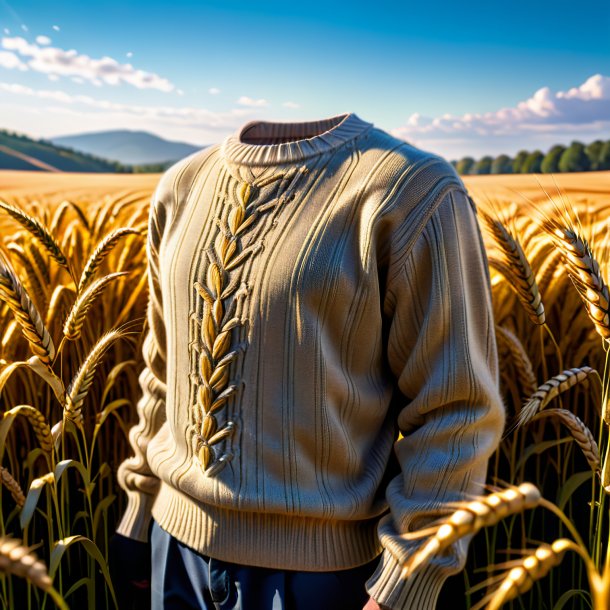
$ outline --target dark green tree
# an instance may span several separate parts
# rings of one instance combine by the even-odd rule
[[[541,164],[544,158],[543,153],[539,150],[535,150],[529,154],[525,159],[521,167],[521,173],[539,173],[541,170]]]
[[[460,175],[468,175],[471,171],[475,163],[474,159],[471,157],[465,157],[458,161],[456,168]]]
[[[560,157],[559,164],[559,170],[562,172],[573,172],[588,171],[590,168],[590,162],[588,157],[585,152],[585,148],[584,144],[578,141],[573,141]]]
[[[601,140],[596,140],[585,147],[585,153],[589,159],[590,165],[591,170],[599,170],[600,157],[602,148],[605,143]]]
[[[501,154],[492,161],[491,168],[491,174],[508,174],[512,173],[513,169],[513,160],[509,156],[505,154]]]
[[[600,152],[599,159],[599,170],[606,170],[610,169],[610,139],[604,143]]]
[[[555,145],[549,150],[545,156],[541,164],[541,173],[555,173],[559,172],[559,160],[561,156],[566,149],[566,147],[562,145]]]
[[[529,152],[525,150],[520,150],[517,154],[514,159],[513,164],[513,173],[522,173],[522,166],[525,160],[529,154]]]
[[[493,160],[492,156],[484,156],[476,162],[472,170],[473,174],[480,175],[491,174],[491,167]]]

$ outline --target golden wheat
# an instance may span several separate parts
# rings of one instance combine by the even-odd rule
[[[98,340],[88,354],[70,384],[66,392],[66,401],[64,407],[64,413],[67,419],[71,420],[78,424],[82,424],[83,420],[82,413],[82,407],[86,396],[93,381],[96,369],[102,360],[105,353],[112,343],[128,334],[120,329],[113,329],[103,334]]]
[[[552,416],[559,418],[567,427],[575,441],[582,450],[589,464],[594,471],[598,469],[600,464],[600,455],[598,446],[591,431],[577,416],[567,409],[548,409],[538,413],[533,420],[543,417]]]
[[[601,273],[599,264],[592,252],[587,240],[578,234],[573,228],[562,226],[556,222],[546,221],[542,225],[555,242],[561,252],[563,262],[569,276],[581,297],[585,306],[587,314],[594,324],[597,331],[604,340],[610,339],[610,317],[609,313],[610,297],[607,285]]]
[[[538,387],[536,391],[523,406],[518,415],[515,427],[520,427],[527,423],[554,398],[577,384],[587,385],[592,376],[599,380],[599,375],[596,370],[588,366],[567,369],[554,376]]]
[[[35,408],[29,405],[19,405],[7,411],[4,416],[5,417],[12,415],[22,415],[28,420],[34,431],[36,437],[42,450],[47,453],[52,452],[53,441],[50,426],[42,413]]]
[[[534,552],[523,559],[521,564],[511,569],[497,589],[473,608],[473,610],[478,610],[486,604],[486,610],[498,610],[507,602],[526,592],[533,586],[534,582],[546,576],[552,568],[558,566],[566,551],[574,547],[574,543],[567,539],[559,539],[550,544],[541,544]]]
[[[1,466],[0,467],[0,480],[10,492],[17,505],[20,507],[23,507],[25,503],[25,496],[19,484],[7,469]]]
[[[0,260],[0,299],[5,301],[13,313],[17,322],[20,326],[23,334],[28,341],[32,350],[45,364],[50,365],[55,355],[55,350],[53,342],[40,314],[32,302],[25,289],[15,274],[6,263]]]
[[[442,522],[433,536],[419,549],[407,561],[403,566],[402,577],[414,572],[434,555],[443,551],[465,535],[474,534],[482,528],[494,525],[507,516],[537,506],[541,498],[540,491],[530,483],[523,483],[516,487],[510,487],[466,503]]]
[[[49,591],[52,586],[52,581],[47,572],[46,567],[43,562],[37,559],[36,555],[27,548],[21,545],[19,540],[3,535],[0,539],[0,571],[14,574],[20,577],[25,578],[44,591]]]
[[[42,244],[56,262],[61,266],[71,273],[71,270],[67,259],[60,246],[48,230],[44,227],[42,223],[35,218],[30,216],[22,210],[0,200],[0,208],[3,209],[15,219]]]
[[[86,288],[78,297],[68,315],[65,322],[63,331],[66,338],[70,340],[76,340],[80,336],[82,328],[85,322],[87,313],[93,304],[94,300],[100,295],[108,284],[117,278],[129,274],[126,272],[115,272],[100,278]]]
[[[505,258],[500,267],[501,272],[506,274],[509,284],[523,304],[528,315],[535,324],[541,325],[545,323],[545,312],[540,293],[537,286],[535,276],[532,270],[518,239],[511,234],[501,221],[491,216],[481,209],[480,213]]]
[[[78,289],[79,294],[88,285],[96,271],[114,247],[121,237],[131,234],[141,234],[137,229],[126,227],[113,230],[105,236],[95,249],[88,259],[81,274]]]
[[[504,326],[496,325],[495,330],[500,344],[506,347],[510,354],[512,362],[515,368],[520,385],[525,396],[529,396],[537,390],[537,383],[532,364],[522,343],[514,333]]]

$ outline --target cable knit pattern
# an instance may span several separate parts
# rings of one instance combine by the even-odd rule
[[[488,461],[504,431],[505,411],[500,393],[489,274],[476,210],[454,168],[443,159],[396,138],[352,112],[308,122],[250,121],[224,140],[178,161],[163,174],[151,200],[148,241],[150,299],[137,423],[129,437],[135,455],[119,466],[118,479],[129,499],[118,532],[145,542],[151,517],[175,537],[198,551],[227,561],[276,568],[321,571],[350,568],[379,557],[379,565],[364,586],[377,601],[390,609],[433,609],[444,581],[464,567],[469,539],[463,539],[406,580],[401,578],[401,565],[418,544],[400,536],[447,512],[447,504],[482,493]]]

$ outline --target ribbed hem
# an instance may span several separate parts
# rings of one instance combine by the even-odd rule
[[[154,501],[154,496],[147,494],[129,490],[127,493],[127,507],[116,529],[118,533],[130,538],[143,542],[148,542],[148,534],[151,517],[151,511]]]
[[[378,567],[365,583],[365,587],[370,596],[379,604],[392,610],[435,610],[442,587],[449,575],[446,569],[436,564],[427,564],[411,575],[406,578],[402,577],[402,567],[388,550],[384,548]]]
[[[228,562],[279,569],[325,571],[351,568],[369,562],[381,553],[382,549],[377,536],[377,519],[363,520],[327,520],[286,514],[233,510],[199,502],[163,482],[152,510],[152,515],[161,527],[181,542],[200,553]]]
[[[223,158],[230,163],[261,166],[281,164],[299,161],[325,152],[338,147],[369,129],[373,124],[360,118],[353,111],[326,118],[297,122],[277,122],[254,120],[244,124],[234,133],[228,136],[222,141],[220,151]]]

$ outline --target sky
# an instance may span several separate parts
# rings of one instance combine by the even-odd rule
[[[305,121],[351,112],[394,135],[424,149],[455,159],[539,149],[544,152],[557,143],[610,139],[610,3],[606,0],[516,2],[491,0],[445,1],[303,2],[207,0],[137,1],[0,0],[0,127],[39,138],[115,129],[143,129],[165,138],[203,146],[218,142],[250,120]]]

